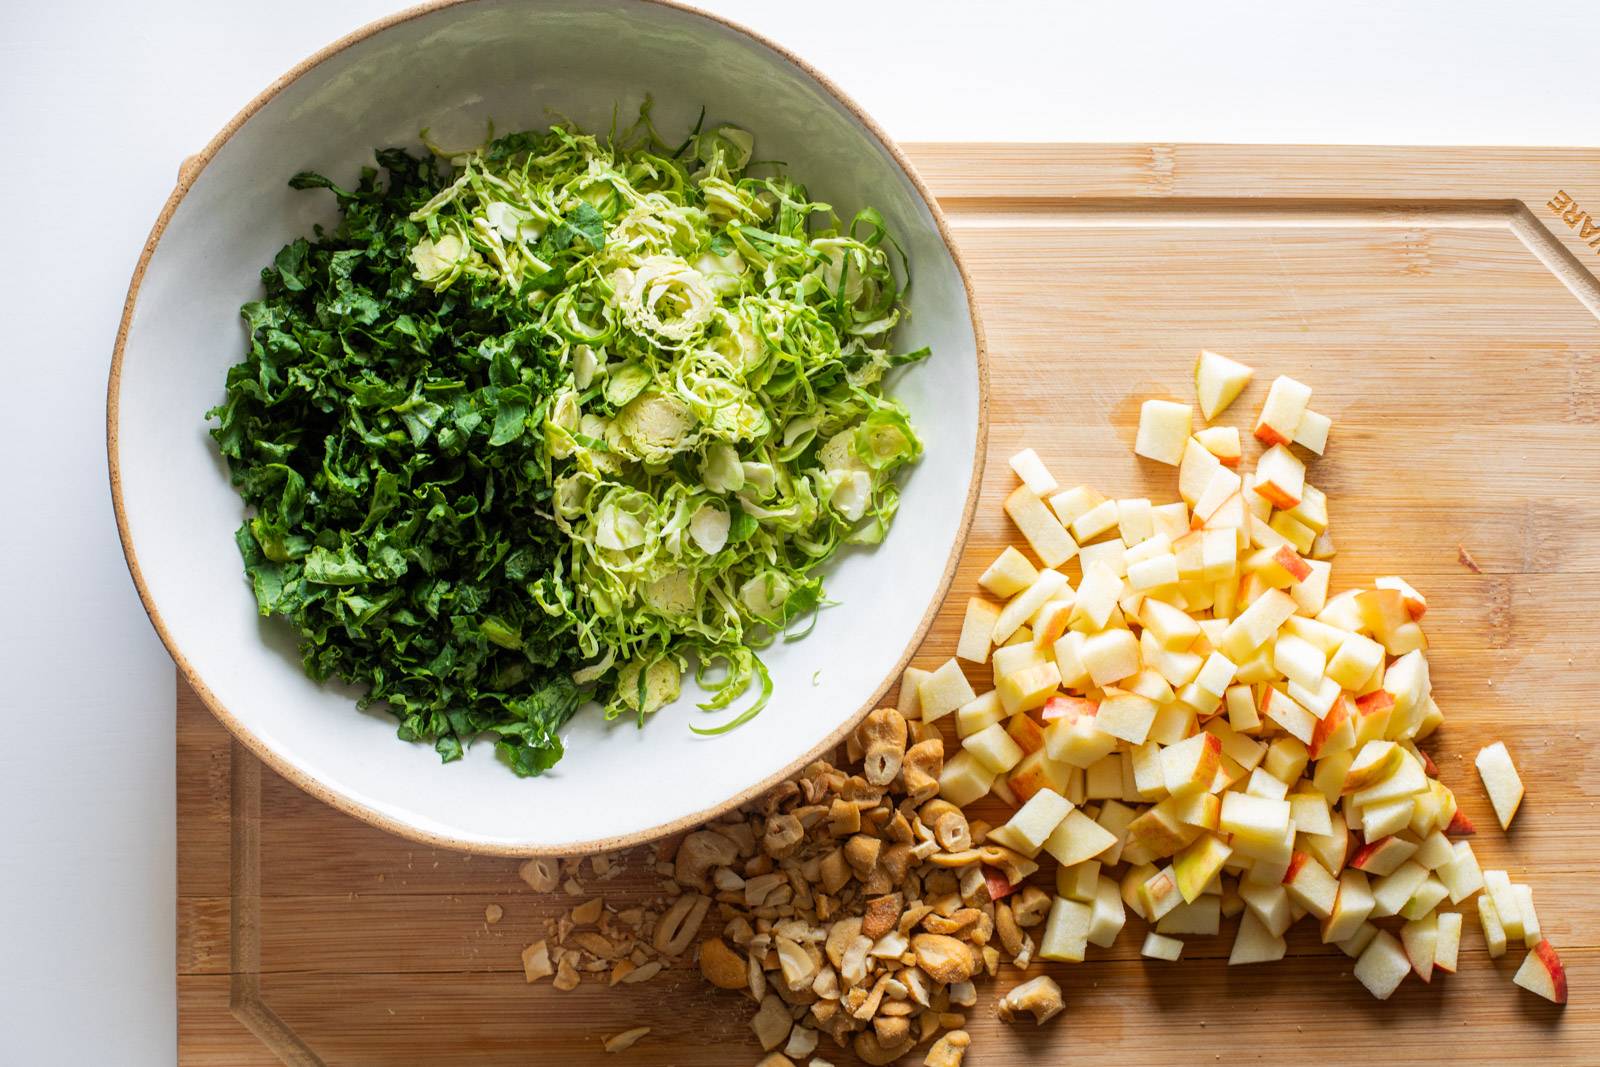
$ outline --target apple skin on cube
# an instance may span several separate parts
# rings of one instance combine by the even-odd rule
[[[1328,944],[1342,942],[1353,936],[1368,919],[1374,906],[1374,902],[1367,876],[1358,870],[1348,869],[1341,872],[1337,891],[1332,909],[1321,925],[1323,943]]]
[[[1531,950],[1514,976],[1513,981],[1518,985],[1558,1005],[1564,1005],[1567,1001],[1567,981],[1564,966],[1554,948],[1548,940],[1541,940]]]
[[[1213,420],[1235,400],[1253,378],[1254,369],[1233,359],[1203,349],[1197,358],[1195,368],[1195,385],[1196,399],[1205,422]]]
[[[1045,731],[1046,753],[1051,760],[1085,769],[1117,748],[1118,738],[1100,728],[1098,714],[1059,718],[1049,723]]]
[[[1360,847],[1350,861],[1350,867],[1376,877],[1388,876],[1414,855],[1418,847],[1415,843],[1391,835],[1370,841]]]
[[[996,686],[1002,705],[1008,714],[1042,707],[1055,694],[1062,681],[1057,664],[1051,660],[1000,678]]]
[[[1041,790],[1048,788],[1064,795],[1068,792],[1072,769],[1069,765],[1052,760],[1042,750],[1026,754],[1005,778],[1006,786],[1019,804],[1024,803]]]
[[[1169,465],[1179,465],[1192,427],[1192,411],[1189,405],[1153,399],[1142,402],[1134,452],[1138,455]]]
[[[1413,970],[1411,961],[1400,942],[1391,934],[1380,930],[1360,956],[1353,970],[1356,978],[1379,1000],[1387,1000]]]
[[[1168,794],[1177,797],[1207,790],[1212,783],[1219,765],[1222,748],[1220,739],[1212,733],[1199,733],[1177,744],[1166,747],[1161,754],[1163,781]]]
[[[1237,427],[1225,426],[1212,426],[1195,431],[1193,438],[1215,456],[1227,468],[1237,468],[1242,460],[1242,448],[1240,435]]]
[[[1044,725],[1027,713],[1019,712],[1010,716],[1006,723],[1006,732],[1018,746],[1025,755],[1043,750],[1044,745]]]
[[[1282,444],[1276,444],[1265,452],[1258,461],[1255,474],[1254,491],[1280,509],[1290,510],[1299,505],[1303,494],[1305,473],[1305,464]]]
[[[1410,921],[1403,926],[1400,933],[1402,944],[1416,974],[1425,983],[1431,982],[1438,948],[1438,926],[1436,917],[1430,915],[1425,918]]]
[[[1285,886],[1291,898],[1308,912],[1320,920],[1325,919],[1331,914],[1340,887],[1338,881],[1324,869],[1316,859],[1303,852],[1294,852],[1284,880]]]
[[[1268,446],[1280,446],[1290,444],[1302,420],[1312,394],[1312,388],[1286,376],[1279,376],[1273,382],[1252,430],[1253,435]]]

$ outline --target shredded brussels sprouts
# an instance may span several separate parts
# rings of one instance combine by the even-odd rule
[[[902,407],[882,393],[884,372],[928,354],[893,355],[889,340],[904,311],[893,242],[876,210],[862,210],[845,226],[775,166],[766,177],[753,174],[751,134],[728,125],[698,132],[672,152],[655,138],[647,108],[635,128],[608,143],[559,124],[543,135],[519,134],[452,158],[454,180],[411,217],[427,230],[411,252],[418,280],[442,292],[466,276],[497,279],[536,307],[568,377],[543,414],[544,457],[556,524],[571,540],[570,549],[536,591],[540,608],[570,620],[583,657],[594,664],[579,676],[600,683],[607,716],[649,713],[675,697],[692,657],[714,695],[704,708],[726,708],[758,680],[762,695],[736,722],[758,711],[771,688],[756,651],[825,603],[818,567],[845,544],[875,544],[883,538],[897,507],[896,470],[920,456],[921,444]],[[552,226],[573,231],[558,265],[543,257]]]

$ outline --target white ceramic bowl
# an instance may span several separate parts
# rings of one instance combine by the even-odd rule
[[[356,33],[309,60],[263,93],[185,167],[134,276],[110,375],[108,435],[113,491],[124,548],[147,611],[183,674],[230,730],[268,764],[325,801],[372,823],[420,840],[487,853],[579,852],[625,846],[711,818],[833,746],[883,694],[919,642],[948,586],[971,516],[983,454],[986,385],[981,331],[969,288],[937,209],[901,154],[855,105],[795,57],[739,28],[687,8],[638,0],[477,0],[410,11]],[[357,712],[350,689],[315,684],[303,676],[288,625],[258,617],[232,537],[243,513],[202,415],[222,397],[225,370],[245,351],[237,307],[259,291],[259,271],[283,243],[335,218],[331,196],[288,189],[288,177],[308,168],[348,182],[378,146],[415,145],[422,126],[444,143],[472,143],[491,117],[500,131],[546,125],[553,113],[603,131],[617,114],[631,117],[646,91],[655,98],[658,129],[688,129],[703,103],[711,121],[733,121],[755,132],[761,157],[780,160],[844,217],[868,203],[882,211],[912,264],[911,314],[896,341],[904,350],[930,343],[936,354],[892,384],[926,439],[926,454],[906,479],[897,523],[884,546],[838,559],[826,581],[837,600],[808,638],[769,651],[776,692],[761,716],[725,736],[698,738],[688,724],[704,718],[690,693],[640,728],[581,712],[566,729],[567,755],[553,772],[536,780],[517,780],[481,742],[460,762],[442,766],[431,746],[400,743],[387,712]]]

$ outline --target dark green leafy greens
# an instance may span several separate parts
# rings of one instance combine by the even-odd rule
[[[883,374],[929,355],[888,348],[904,299],[884,221],[868,208],[844,227],[790,179],[749,175],[751,137],[730,126],[697,131],[673,152],[656,139],[646,113],[614,144],[563,127],[511,135],[447,160],[386,149],[352,192],[310,173],[290,184],[333,191],[343,217],[335,230],[288,244],[262,274],[266,298],[244,306],[250,355],[231,371],[214,433],[251,515],[237,537],[262,614],[287,617],[298,630],[307,673],[352,682],[399,717],[401,738],[430,741],[450,761],[480,732],[497,734],[500,756],[520,775],[543,773],[562,755],[558,732],[592,684],[608,715],[644,716],[675,697],[692,659],[717,711],[758,683],[756,702],[709,733],[733,727],[761,709],[772,685],[756,651],[781,633],[808,629],[825,600],[818,567],[846,544],[877,544],[898,507],[895,473],[922,450],[903,408],[882,393]]]

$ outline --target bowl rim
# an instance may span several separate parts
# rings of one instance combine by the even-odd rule
[[[897,143],[838,85],[791,50],[737,22],[676,0],[637,0],[633,2],[669,9],[740,34],[795,66],[831,96],[886,150],[926,206],[965,291],[978,371],[978,401],[975,449],[963,510],[941,578],[920,622],[893,667],[866,701],[823,740],[773,774],[704,809],[630,833],[558,845],[489,843],[428,831],[377,811],[298,769],[238,720],[207,686],[170,633],[144,579],[124,506],[119,447],[120,386],[125,347],[145,272],[171,218],[203,170],[246,121],[307,72],[349,48],[390,28],[454,7],[464,7],[480,0],[431,0],[367,23],[303,59],[245,104],[199,152],[182,160],[174,189],[164,203],[144,243],[129,284],[114,343],[108,379],[106,428],[109,484],[117,529],[127,566],[145,612],[183,679],[233,738],[276,773],[328,805],[371,826],[421,844],[482,855],[524,857],[556,855],[576,857],[631,848],[688,831],[749,802],[836,748],[899,679],[926,637],[948,593],[967,541],[980,493],[988,441],[989,372],[986,339],[973,285],[937,200]]]

